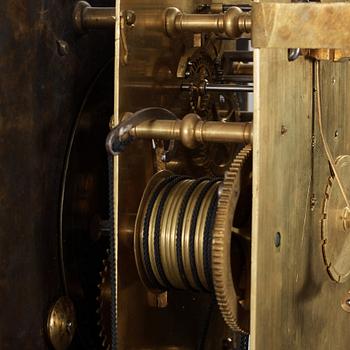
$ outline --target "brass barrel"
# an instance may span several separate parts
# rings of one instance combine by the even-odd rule
[[[154,176],[145,192],[146,194],[142,200],[137,216],[135,230],[135,250],[138,269],[143,282],[149,287],[153,289],[163,290],[171,288],[207,291],[212,291],[211,256],[211,247],[212,233],[215,220],[219,188],[222,180],[218,178],[207,178],[195,179],[169,174],[158,173]]]

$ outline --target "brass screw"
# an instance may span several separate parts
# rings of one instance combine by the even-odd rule
[[[64,56],[68,55],[69,51],[69,46],[67,42],[63,40],[58,40],[56,41],[57,47],[57,51],[60,56]]]
[[[281,133],[282,135],[286,134],[288,130],[285,125],[282,125],[281,128]]]
[[[133,26],[135,24],[136,20],[136,15],[134,11],[130,10],[126,10],[125,15],[125,20],[127,25],[129,26]]]

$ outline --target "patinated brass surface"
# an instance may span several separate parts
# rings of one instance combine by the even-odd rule
[[[348,49],[342,49],[344,50],[338,49],[305,49],[307,50],[302,50],[302,54],[306,56],[307,57],[322,61],[322,60],[327,61],[331,61],[338,62],[345,61],[350,59],[350,50]]]
[[[350,7],[345,3],[284,3],[264,2],[254,3],[252,7],[252,45],[256,48],[288,48],[293,47],[322,49],[320,48],[333,49],[350,49],[350,32],[346,30],[348,19],[350,15]]]
[[[173,37],[185,32],[202,33],[209,32],[217,34],[230,39],[237,39],[244,33],[249,33],[251,29],[250,15],[245,13],[238,7],[231,6],[227,11],[216,14],[211,13],[207,14],[186,14],[177,8],[173,7],[166,9],[164,14],[165,18],[165,29],[168,36]]]
[[[230,218],[234,218],[238,206],[243,204],[239,202],[239,193],[247,190],[243,184],[250,183],[252,147],[248,145],[239,153],[226,173],[221,189],[213,232],[212,264],[213,274],[213,283],[218,304],[226,323],[234,330],[249,333],[250,321],[249,312],[249,300],[250,288],[244,288],[248,295],[240,296],[237,292],[232,275],[232,268],[236,268],[231,261],[232,253],[232,227],[235,221]],[[250,265],[248,262],[248,274],[246,282],[248,282],[250,275]],[[246,303],[246,308],[244,308],[244,300]],[[243,299],[248,296],[248,300]]]
[[[196,148],[200,144],[209,142],[224,143],[239,143],[248,144],[252,143],[253,137],[253,126],[251,122],[243,123],[228,123],[204,121],[201,120],[198,115],[193,114],[189,114],[181,120],[171,121],[157,120],[143,123],[133,129],[130,130],[129,134],[134,137],[148,139],[181,140],[184,145],[189,148]]]
[[[349,314],[342,309],[350,286],[348,281],[340,285],[330,280],[322,255],[321,221],[323,217],[323,201],[330,171],[315,119],[316,115],[313,96],[314,78],[312,62],[300,57],[296,62],[287,62],[285,49],[262,49],[255,51],[255,87],[254,142],[253,239],[252,262],[251,346],[253,350],[268,349],[284,350],[307,349],[347,349],[350,340],[348,330]],[[321,94],[324,128],[333,156],[348,155],[350,151],[349,134],[349,110],[348,84],[350,76],[349,63],[321,62]]]
[[[348,342],[344,296],[349,291],[349,286],[332,284],[326,272],[322,257],[321,223],[323,212],[320,204],[324,189],[325,180],[329,177],[329,167],[318,139],[319,135],[314,121],[313,78],[313,63],[303,57],[294,62],[288,62],[286,47],[313,48],[347,48],[347,34],[340,36],[340,12],[349,11],[345,5],[295,4],[254,4],[253,17],[253,44],[262,49],[255,51],[254,70],[255,91],[254,132],[254,182],[251,317],[252,349],[331,349],[334,344],[341,348]],[[186,293],[169,291],[166,302],[158,305],[149,303],[149,292],[138,278],[135,264],[132,260],[132,231],[121,227],[120,222],[133,222],[124,219],[135,216],[143,191],[151,176],[161,166],[157,155],[146,140],[129,146],[115,164],[115,189],[119,234],[118,272],[119,276],[119,324],[118,333],[121,340],[121,348],[141,348],[167,349],[174,347],[185,349],[194,348],[199,333],[198,324],[203,318],[203,306],[208,300],[197,295],[196,302]],[[128,49],[128,62],[121,60],[117,53],[116,107],[114,125],[118,122],[122,113],[135,111],[152,105],[166,107],[181,117],[180,91],[162,88],[176,86],[182,54],[192,46],[200,44],[200,38],[187,35],[168,39],[159,24],[163,9],[173,5],[166,1],[147,5],[134,2],[121,2],[122,10],[133,8],[137,18],[135,27],[125,30]],[[345,113],[348,101],[338,91],[346,90],[343,82],[340,89],[335,87],[342,73],[347,76],[347,66],[325,66],[322,87],[323,99],[334,103],[339,118],[329,118],[330,107],[324,102],[328,124],[336,119],[344,133],[340,154],[347,154],[348,150]],[[223,286],[226,281],[224,267],[218,274],[219,293],[222,297],[219,304],[229,322],[236,326]],[[193,13],[195,4],[176,4],[185,13]],[[168,320],[181,320],[181,329],[172,324],[170,334]],[[338,72],[334,82],[326,75],[334,70]],[[325,34],[325,21],[333,28]],[[298,30],[288,30],[292,24],[299,24]],[[316,328],[320,337],[309,337]],[[242,300],[242,308],[246,308],[250,301]],[[329,316],[340,322],[328,323]],[[147,336],[139,333],[141,324]],[[192,140],[188,139],[184,142],[192,147]],[[329,334],[337,334],[336,342]],[[265,49],[265,47],[278,47],[283,49]],[[128,238],[122,238],[124,232],[128,232]],[[303,15],[311,17],[302,22]],[[288,11],[290,23],[286,24]],[[179,170],[183,163],[178,160]],[[211,345],[214,350],[218,345]]]
[[[118,349],[194,349],[201,340],[201,332],[208,316],[216,320],[208,328],[206,349],[221,349],[225,335],[231,334],[218,316],[218,310],[214,305],[212,309],[209,296],[177,291],[168,292],[167,303],[160,308],[151,300],[148,289],[142,284],[137,272],[134,255],[132,230],[122,228],[122,222],[129,222],[124,218],[136,215],[144,188],[156,169],[157,160],[153,158],[152,145],[150,141],[137,141],[128,147],[115,163],[115,204],[117,221],[116,226],[119,238],[118,269],[119,280],[118,307]],[[162,89],[164,85],[178,85],[177,71],[181,56],[193,45],[192,36],[181,36],[175,39],[169,39],[158,25],[165,8],[175,5],[169,1],[155,1],[147,2],[135,0],[136,1],[120,1],[121,11],[132,9],[136,15],[135,27],[126,29],[126,36],[129,55],[127,65],[123,65],[117,54],[116,69],[116,100],[114,126],[124,112],[134,112],[145,107],[160,106],[168,108],[180,117],[184,114],[181,102],[181,90]],[[175,4],[184,11],[192,13],[200,2],[180,1]],[[117,53],[121,46],[117,40]],[[219,339],[213,344],[210,339]]]
[[[78,1],[75,6],[73,13],[73,20],[75,27],[77,31],[83,33],[91,29],[114,29],[116,21],[116,9],[113,7],[92,7],[89,2],[83,1]]]
[[[73,303],[70,298],[65,296],[58,299],[52,306],[48,316],[47,325],[47,333],[50,341],[52,345],[55,350],[67,350],[71,343],[74,336],[77,325],[75,311]]]

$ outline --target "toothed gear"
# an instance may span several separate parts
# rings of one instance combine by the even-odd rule
[[[348,252],[350,248],[350,215],[349,211],[346,207],[346,204],[341,192],[339,185],[334,176],[330,176],[326,187],[321,224],[322,251],[324,261],[328,274],[332,280],[338,283],[343,283],[350,278],[350,258]],[[344,155],[336,158],[336,166],[345,188],[346,193],[350,195],[350,155]]]
[[[187,78],[183,81],[193,87],[189,90],[189,98],[190,112],[198,114],[202,119],[207,120],[236,121],[234,112],[239,110],[239,102],[236,94],[230,93],[202,93],[199,88],[205,81],[210,82],[216,82],[218,75],[217,68],[213,59],[207,50],[200,48],[189,58],[187,72]],[[224,144],[220,145],[214,144],[206,144],[200,146],[193,150],[189,151],[192,161],[196,167],[204,170],[206,176],[223,176],[224,171],[227,169],[237,149],[237,145],[231,144]],[[228,109],[227,115],[222,115],[220,111],[223,109],[224,104]]]
[[[193,85],[189,93],[190,101],[190,108],[193,113],[199,114],[202,118],[206,119],[211,109],[211,102],[210,94],[200,94],[198,90],[198,86],[205,81],[211,81],[214,79],[215,71],[215,66],[213,61],[209,55],[203,50],[198,50],[189,60],[187,72],[187,77],[184,81]]]
[[[232,275],[231,260],[231,241],[233,220],[240,193],[241,180],[248,176],[251,170],[252,154],[252,147],[249,145],[242,149],[239,153],[227,171],[223,182],[219,191],[219,199],[214,228],[212,246],[212,265],[213,283],[217,301],[223,317],[228,326],[233,330],[245,333],[249,333],[249,316],[247,316],[247,310],[244,310],[244,301],[239,298],[236,291]]]
[[[110,276],[108,260],[103,260],[103,269],[100,273],[101,281],[98,286],[100,295],[96,298],[99,305],[97,311],[100,319],[98,324],[100,328],[99,336],[101,337],[102,341],[102,345],[105,349],[110,350],[111,346],[111,297]]]

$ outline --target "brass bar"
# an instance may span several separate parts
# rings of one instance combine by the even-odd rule
[[[83,32],[87,30],[94,29],[114,29],[116,21],[116,7],[92,7],[88,2],[84,1],[79,1],[76,5],[73,12],[73,21],[76,28],[79,32]]]
[[[212,122],[200,120],[196,114],[189,114],[182,120],[161,120],[147,121],[142,123],[129,131],[129,135],[133,137],[147,139],[180,140],[187,148],[192,148],[201,143],[209,142],[228,143],[228,142],[249,144],[252,143],[253,127],[252,123],[248,122],[238,123],[234,122]]]
[[[287,48],[296,47],[306,49],[319,49],[323,48],[338,49],[350,48],[350,32],[349,28],[350,6],[348,3],[252,3],[252,44],[254,48]]]
[[[88,29],[93,29],[114,28],[115,26],[116,19],[115,14],[115,8],[113,7],[106,8],[102,7],[88,7],[84,9],[82,21],[83,28]]]
[[[185,32],[189,31],[194,33],[207,32],[223,32],[223,16],[218,16],[210,14],[185,14],[187,15],[177,16],[176,18],[175,25],[178,31]]]
[[[226,12],[217,14],[186,14],[174,7],[167,8],[164,13],[164,23],[166,32],[170,37],[185,32],[201,33],[206,32],[211,32],[232,39],[238,38],[244,33],[249,33],[251,29],[251,25],[250,14],[245,13],[238,7],[231,6]],[[81,32],[92,29],[99,29],[114,28],[116,22],[115,7],[92,7],[87,1],[79,1],[75,7],[73,14],[73,19],[76,29]]]
[[[123,84],[123,88],[140,89],[149,89],[172,90],[176,90],[189,91],[194,87],[198,88],[202,88],[204,93],[211,91],[218,92],[223,92],[227,91],[234,92],[253,92],[253,87],[254,86],[222,83],[213,84],[215,83],[207,83],[201,86],[189,84],[169,84],[163,85],[161,84],[157,85],[147,82],[132,82],[124,85]],[[221,78],[225,81],[230,81],[240,83],[253,83],[253,75],[244,75],[238,74],[236,75],[224,76]]]
[[[147,121],[137,126],[129,131],[130,136],[138,138],[150,139],[154,138],[155,139],[163,139],[168,140],[172,139],[179,140],[180,138],[180,131],[181,121],[179,120],[176,121],[172,120],[156,120],[154,121]]]
[[[254,87],[249,85],[238,85],[219,83],[205,83],[198,86],[197,86],[203,94],[207,93],[208,92],[254,92]],[[186,91],[190,91],[193,87],[193,85],[185,83],[181,85],[181,90]]]
[[[245,85],[243,85],[221,84],[209,83],[204,86],[205,93],[206,92],[211,92],[209,91],[216,92],[254,92],[254,90],[253,86]]]
[[[210,32],[232,39],[239,38],[244,33],[249,33],[251,25],[250,18],[250,14],[244,13],[239,7],[231,7],[227,12],[216,14],[186,14],[174,7],[170,7],[165,10],[165,29],[168,36],[172,37],[185,32],[191,32],[195,33]]]
[[[210,142],[227,143],[225,142],[243,143],[247,144],[251,143],[252,135],[252,123],[248,122],[247,123],[229,122],[224,123],[222,122],[209,122],[202,121],[200,125],[195,130],[195,137],[198,142]]]

